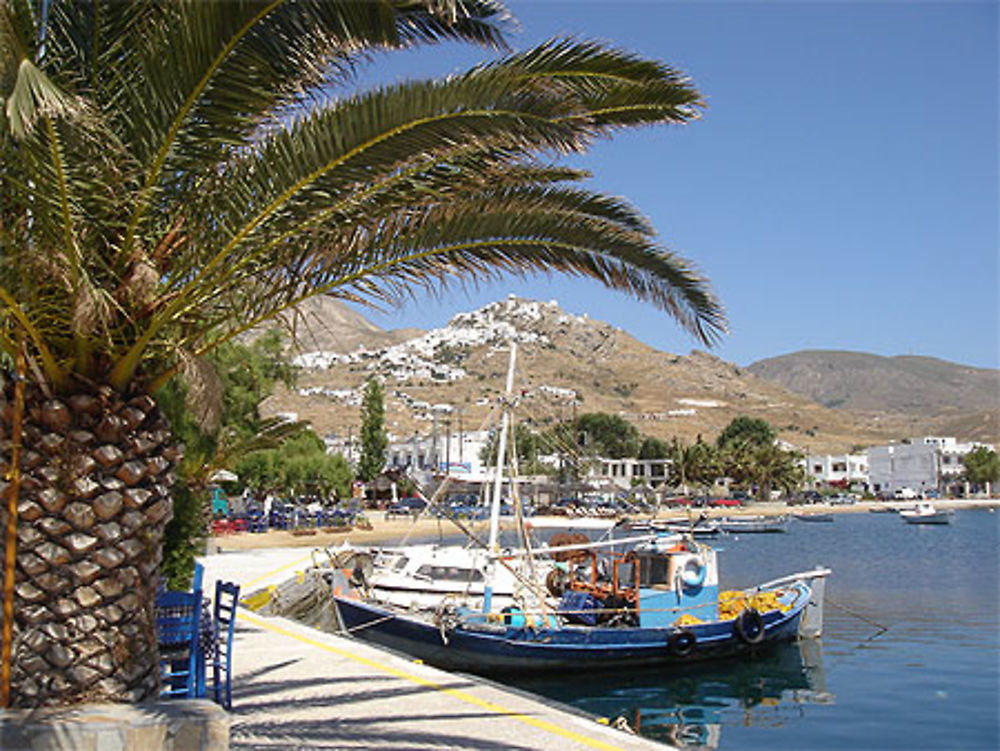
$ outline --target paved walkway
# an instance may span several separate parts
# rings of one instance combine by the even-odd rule
[[[353,639],[317,631],[283,618],[267,618],[243,611],[238,621],[234,647],[233,701],[231,749],[384,749],[412,751],[419,749],[541,750],[582,751],[586,749],[662,751],[667,747],[608,727],[586,717],[473,677],[441,671]],[[309,555],[301,549],[230,552],[206,557],[205,592],[213,592],[215,578],[239,582],[246,593],[282,581],[309,564]]]

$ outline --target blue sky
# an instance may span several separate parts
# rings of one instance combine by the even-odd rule
[[[573,162],[593,172],[588,188],[626,197],[652,219],[665,245],[696,262],[727,308],[731,332],[712,352],[737,365],[802,349],[846,349],[886,355],[920,354],[981,367],[998,367],[998,9],[992,0],[960,2],[691,2],[599,0],[515,0],[507,3],[522,27],[509,38],[519,50],[556,35],[598,39],[678,67],[691,76],[710,104],[703,119],[687,126],[621,133]],[[383,328],[442,326],[453,315],[513,293],[535,299],[557,299],[566,310],[607,321],[662,350],[684,354],[699,345],[665,315],[591,282],[560,277],[533,277],[463,289],[456,285],[434,298],[423,296],[388,314],[365,311],[365,315]],[[455,45],[381,57],[361,75],[360,83],[437,76],[464,69],[489,55],[480,49]]]

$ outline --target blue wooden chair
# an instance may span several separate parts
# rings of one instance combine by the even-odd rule
[[[214,612],[214,627],[216,636],[212,659],[213,667],[213,678],[214,700],[228,710],[231,709],[231,661],[234,630],[240,588],[237,583],[216,581]]]
[[[162,591],[156,596],[156,621],[160,653],[161,697],[194,698],[198,692],[199,663],[201,662],[200,631],[202,604],[202,593],[200,587],[192,592]]]

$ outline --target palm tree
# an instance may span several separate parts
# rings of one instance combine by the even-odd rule
[[[547,162],[543,157],[574,152],[622,127],[687,122],[698,116],[703,98],[682,74],[662,64],[588,42],[559,40],[500,58],[444,80],[402,83],[357,93],[345,88],[356,65],[376,51],[453,39],[504,50],[505,8],[493,0],[235,0],[215,2],[0,0],[0,349],[10,357],[23,354],[23,441],[15,427],[22,405],[9,378],[2,420],[6,472],[21,470],[17,535],[14,704],[28,706],[92,700],[139,701],[157,693],[156,648],[151,614],[163,526],[172,513],[168,486],[181,450],[152,395],[175,376],[204,381],[204,357],[214,348],[316,294],[380,305],[456,279],[555,271],[587,276],[663,309],[700,340],[709,343],[724,330],[724,313],[702,277],[684,260],[658,245],[648,221],[625,201],[596,194],[576,185],[586,174]],[[22,441],[23,460],[11,461]]]
[[[704,442],[699,435],[695,443],[687,447],[675,436],[671,443],[668,457],[670,461],[670,481],[675,487],[679,487],[682,493],[687,494],[691,485],[701,489],[710,488],[722,474],[719,454],[714,445]]]
[[[785,449],[773,442],[752,448],[748,470],[748,477],[758,488],[758,500],[765,502],[770,500],[771,491],[776,488],[789,493],[801,487],[806,478],[803,454]]]

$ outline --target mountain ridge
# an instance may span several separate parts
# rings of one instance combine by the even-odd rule
[[[906,410],[916,406],[935,415],[950,412],[988,408],[1000,405],[1000,371],[964,365],[933,357],[918,355],[885,356],[853,351],[816,349],[795,352],[754,362],[746,369],[829,407],[859,410],[885,409]]]
[[[446,326],[426,332],[407,330],[383,333],[360,314],[328,316],[322,326],[329,330],[354,325],[362,334],[337,331],[326,341],[337,349],[305,349],[299,341],[296,361],[302,368],[297,392],[281,391],[265,403],[265,412],[293,411],[313,423],[318,432],[347,435],[359,425],[360,391],[367,378],[377,374],[385,381],[387,427],[397,438],[434,429],[470,429],[486,423],[503,387],[509,339],[519,341],[517,387],[524,393],[519,418],[543,426],[578,412],[602,411],[625,416],[647,434],[667,440],[676,435],[689,443],[700,436],[710,441],[731,419],[742,414],[763,418],[776,427],[779,437],[807,451],[841,453],[855,447],[938,432],[949,418],[962,430],[962,410],[942,410],[932,416],[903,411],[834,409],[763,376],[696,349],[684,356],[656,350],[618,328],[585,315],[566,314],[555,301],[542,302],[512,297],[457,315]],[[972,433],[993,430],[988,419]],[[344,343],[361,342],[352,350]]]

